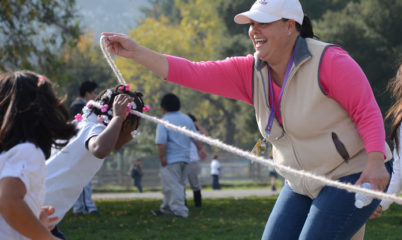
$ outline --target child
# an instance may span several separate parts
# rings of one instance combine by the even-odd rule
[[[402,117],[402,63],[397,72],[396,76],[388,85],[388,89],[395,101],[394,105],[390,108],[388,112],[387,117],[392,119],[392,124],[390,138],[394,145],[393,157],[394,157],[393,167],[393,171],[387,193],[392,194],[397,194],[401,192],[402,188],[402,159],[401,161],[402,153],[402,131],[401,127]],[[388,209],[392,202],[386,200],[382,200],[380,204],[375,211],[371,217],[372,218],[376,218],[380,216],[382,211],[384,211]]]
[[[136,131],[141,120],[135,115],[131,113],[135,110],[140,112],[148,110],[148,106],[144,106],[141,93],[129,91],[129,85],[124,86],[118,86],[114,89],[103,90],[94,101],[89,101],[83,110],[83,114],[78,114],[74,117],[78,123],[79,132],[71,141],[68,145],[59,152],[53,155],[47,163],[48,171],[46,182],[47,189],[45,202],[54,206],[56,210],[55,216],[59,217],[58,222],[62,219],[66,212],[71,208],[81,192],[83,188],[93,177],[103,164],[103,159],[110,154],[113,149],[119,149],[125,144],[132,140],[137,133]],[[53,232],[55,236],[63,238],[62,234],[56,228]]]
[[[52,145],[59,147],[65,146],[70,138],[76,134],[76,129],[73,123],[68,123],[69,114],[61,100],[56,97],[51,84],[46,78],[35,73],[27,71],[20,71],[0,75],[0,239],[53,239],[47,227],[56,219],[47,217],[55,210],[51,207],[43,207],[45,195],[45,180],[46,172],[45,159],[49,157]],[[56,138],[62,140],[56,142]]]

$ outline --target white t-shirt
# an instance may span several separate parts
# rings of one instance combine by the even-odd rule
[[[219,161],[215,159],[214,158],[211,162],[211,175],[219,175],[219,171],[220,165]]]
[[[36,147],[34,144],[27,142],[26,143],[22,143],[15,146],[9,150],[0,154],[0,179],[7,177],[13,177],[18,178],[24,183],[26,190],[24,200],[38,219],[45,197],[45,178],[46,174],[45,157],[41,149]],[[4,218],[0,215],[0,239],[24,240],[28,239],[8,225]]]
[[[57,223],[60,222],[66,213],[73,205],[81,193],[84,186],[88,184],[103,164],[103,159],[96,158],[87,148],[86,143],[92,137],[97,136],[107,127],[102,123],[98,122],[95,115],[91,114],[87,119],[84,118],[78,125],[79,132],[74,138],[70,140],[69,144],[51,157],[46,163],[48,173],[46,177],[46,194],[45,205],[52,205],[56,210],[54,215],[59,217]]]
[[[387,192],[389,194],[398,194],[401,192],[402,188],[402,159],[401,161],[402,153],[401,155],[402,147],[402,128],[400,127],[399,126],[397,136],[399,136],[399,146],[394,146],[393,155],[394,160],[393,165],[393,172],[389,185]],[[392,203],[392,201],[388,200],[382,200],[381,203],[382,209],[383,211],[387,210]],[[396,149],[399,147],[399,154]]]

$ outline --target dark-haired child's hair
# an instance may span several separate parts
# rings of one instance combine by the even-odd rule
[[[81,83],[79,87],[79,92],[81,97],[84,97],[87,92],[90,93],[94,91],[98,86],[99,85],[95,82],[91,81],[85,81]]]
[[[77,131],[73,123],[68,122],[69,117],[69,113],[62,100],[57,98],[50,82],[44,77],[29,71],[19,71],[2,74],[0,77],[0,152],[6,151],[18,144],[25,142],[31,142],[42,150],[46,158],[50,157],[52,145],[57,148],[61,148],[67,144],[69,139],[75,135]]]
[[[107,118],[102,121],[106,126],[113,117],[113,113],[111,111],[114,101],[115,97],[120,94],[125,94],[130,96],[134,98],[134,102],[135,106],[133,110],[140,111],[138,112],[143,112],[144,102],[142,98],[143,94],[141,92],[129,91],[125,85],[119,85],[112,89],[106,89],[99,93],[95,100],[95,101],[100,103],[100,105],[108,105],[104,110],[94,107],[91,109],[91,113],[93,113],[99,116],[103,116]],[[139,118],[139,117],[133,114],[129,114],[126,119],[128,121],[132,124],[135,120]]]
[[[169,93],[165,95],[164,95],[161,100],[161,107],[165,109],[166,111],[170,112],[179,111],[181,106],[179,98],[174,94],[173,93]]]

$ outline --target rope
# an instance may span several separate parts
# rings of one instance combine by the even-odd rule
[[[264,159],[263,157],[257,156],[251,153],[226,144],[217,139],[211,138],[189,130],[184,127],[179,127],[161,119],[135,111],[131,111],[129,112],[157,124],[163,125],[168,128],[199,140],[207,144],[217,147],[226,151],[246,158],[252,161],[257,162],[263,165],[274,167],[282,171],[296,176],[310,178],[326,185],[346,190],[349,192],[356,192],[364,194],[374,198],[388,200],[395,202],[402,205],[402,197],[399,197],[394,194],[387,194],[383,192],[369,189],[348,183],[344,183],[326,178],[322,176],[315,175],[309,172],[302,170],[298,170]],[[103,42],[103,35],[101,41],[101,47],[103,52],[106,52],[105,57],[113,70],[118,78],[120,82],[125,82],[110,55],[105,49]],[[121,75],[117,75],[116,72],[117,72]]]
[[[123,85],[126,85],[126,81],[124,79],[121,73],[115,64],[109,52],[107,51],[104,40],[105,37],[103,36],[101,36],[100,41],[100,46],[104,56],[112,69],[115,75],[118,79],[119,83]]]

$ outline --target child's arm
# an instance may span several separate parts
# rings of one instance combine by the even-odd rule
[[[195,125],[199,130],[201,134],[208,136],[208,131],[199,124],[198,121],[195,121],[194,123]]]
[[[115,97],[113,105],[113,117],[107,126],[104,131],[97,136],[92,137],[88,142],[88,148],[91,153],[96,157],[102,159],[109,155],[112,150],[114,150],[115,145],[118,139],[123,123],[126,118],[127,106],[130,102],[134,100],[133,98],[128,96],[129,95],[121,94]]]
[[[205,159],[207,155],[203,149],[202,143],[198,140],[193,143],[196,145],[199,156],[203,161]]]
[[[163,166],[163,167],[167,165],[166,156],[166,145],[164,144],[158,144],[158,153],[160,160],[161,166]]]
[[[26,189],[24,183],[20,179],[12,177],[5,177],[0,180],[0,212],[3,217],[10,226],[17,231],[23,235],[29,238],[34,240],[38,239],[42,240],[53,239],[52,235],[50,233],[44,225],[42,225],[38,218],[34,214],[30,208],[23,199],[26,193]]]

